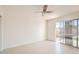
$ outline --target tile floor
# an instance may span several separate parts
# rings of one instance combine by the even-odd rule
[[[74,48],[74,47],[62,44],[56,42],[50,41],[42,41],[38,42],[30,44],[17,47],[7,49],[0,53],[5,54],[78,54],[79,53],[79,49],[78,48]]]

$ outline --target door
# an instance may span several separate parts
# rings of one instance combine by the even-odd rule
[[[69,21],[65,21],[65,44],[70,45],[72,45],[73,41],[72,43],[72,21],[70,19]]]
[[[60,22],[56,22],[56,42],[65,43],[64,34],[64,21],[58,21]]]
[[[78,45],[78,49],[79,47],[79,18],[77,22],[78,22],[78,33],[77,31],[78,37],[78,43],[77,41]]]
[[[71,46],[79,48],[79,19],[73,19],[75,20],[70,20],[57,22],[57,27],[58,29],[57,34],[58,39],[59,37],[59,42],[64,43]]]
[[[76,19],[77,20],[72,20],[72,43],[73,41],[72,46],[77,47],[78,47],[78,20]]]
[[[79,33],[78,35],[79,31],[78,32],[79,28],[79,20],[77,19],[73,20],[67,21],[65,23],[65,44],[70,45],[74,47],[79,47]]]

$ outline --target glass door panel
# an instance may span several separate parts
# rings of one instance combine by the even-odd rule
[[[60,21],[56,23],[56,42],[59,42],[64,43],[65,42],[64,35],[64,21]]]
[[[65,44],[70,45],[72,45],[72,21],[70,19],[69,21],[65,21]]]
[[[72,27],[72,41],[73,41],[72,45],[75,47],[77,47],[77,38],[78,40],[77,33],[77,27],[78,29],[77,24],[77,20],[72,20],[72,24],[73,22]]]
[[[55,31],[56,35],[56,42],[60,42],[60,22],[56,22],[56,33]]]
[[[78,49],[79,47],[79,18],[78,20]]]
[[[73,47],[78,47],[79,49],[79,19],[75,19],[75,20],[61,21],[59,22],[57,26],[58,26],[57,37],[59,38],[59,42],[64,43],[68,45],[75,46]]]
[[[60,41],[61,43],[65,43],[64,34],[64,27],[65,23],[66,22],[62,21],[60,23]]]

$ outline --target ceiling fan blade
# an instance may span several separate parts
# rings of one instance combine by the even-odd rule
[[[42,11],[35,11],[35,13],[42,13]]]
[[[48,5],[44,5],[43,8],[42,15],[43,17],[45,13],[46,13]]]
[[[44,5],[43,8],[43,12],[44,14],[47,10],[48,5]]]
[[[46,11],[46,13],[53,13],[53,11]]]

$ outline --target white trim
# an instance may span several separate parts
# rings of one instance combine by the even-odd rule
[[[0,51],[3,51],[2,46],[2,16],[0,14],[0,27],[1,25],[0,29],[1,33],[0,32],[1,37],[0,35],[1,39],[0,37],[1,41],[0,43],[1,43]]]
[[[0,51],[4,51],[6,49],[17,47],[30,44],[42,41],[45,41],[43,40],[38,40],[36,41],[31,42],[27,43],[25,43],[14,45],[9,47],[5,47]]]

